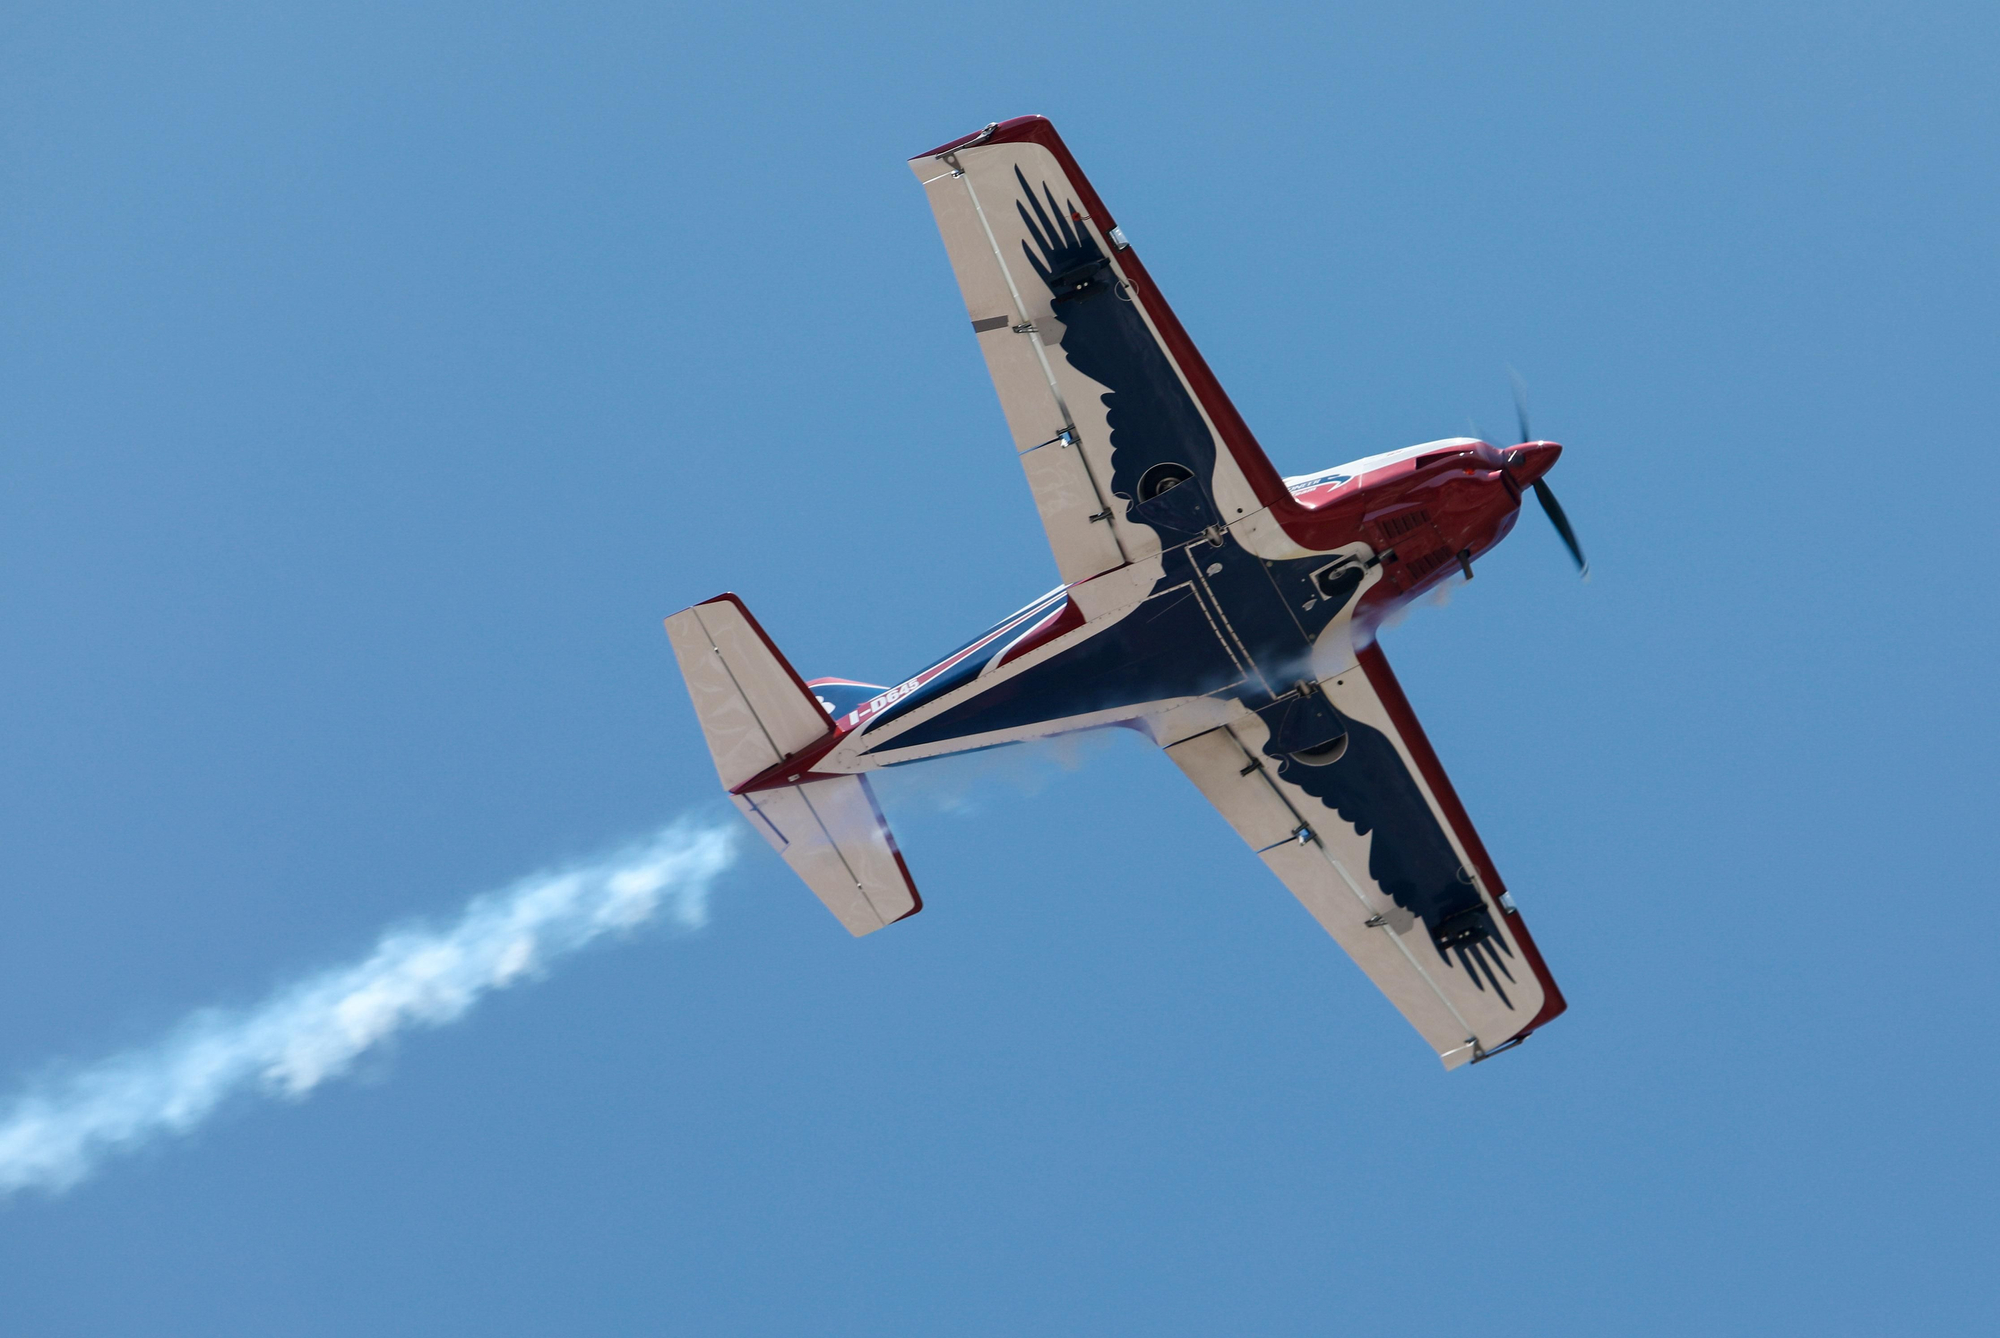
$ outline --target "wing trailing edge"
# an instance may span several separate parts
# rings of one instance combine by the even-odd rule
[[[1380,651],[1371,645],[1346,669],[1318,683],[1345,730],[1337,748],[1286,755],[1266,719],[1247,709],[1232,721],[1165,744],[1165,751],[1254,851],[1435,1050],[1446,1068],[1455,1068],[1513,1045],[1564,1010],[1564,1001]]]

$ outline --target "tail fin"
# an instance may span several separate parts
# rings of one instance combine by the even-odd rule
[[[666,627],[720,777],[735,804],[850,932],[858,936],[920,911],[922,903],[865,778],[847,774],[790,784],[784,777],[746,788],[782,763],[825,741],[835,730],[828,712],[735,595],[727,593],[668,617]]]
[[[665,624],[724,788],[732,791],[822,740],[833,731],[833,723],[816,698],[738,598],[726,593],[670,616]]]

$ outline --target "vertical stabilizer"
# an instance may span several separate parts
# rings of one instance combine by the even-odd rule
[[[668,617],[666,627],[724,787],[733,790],[825,738],[834,726],[809,689],[735,594],[724,594]]]

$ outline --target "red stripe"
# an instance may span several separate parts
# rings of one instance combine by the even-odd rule
[[[821,739],[732,789],[730,793],[741,794],[799,784],[809,780],[826,778],[813,770],[813,766],[835,747],[844,734],[834,729]],[[828,773],[834,775],[847,773]]]
[[[773,657],[798,688],[802,695],[814,702],[815,708],[825,715],[824,709],[818,706],[817,696],[810,689],[738,596],[731,592],[725,592],[702,602],[693,607],[699,607],[720,602],[727,602],[733,604]]]
[[[1072,601],[1066,598],[1063,605],[1049,614],[1039,623],[1025,632],[996,658],[996,668],[1019,658],[1083,625],[1085,620],[1081,609]]]
[[[875,698],[858,706],[848,714],[856,718],[856,724],[906,699],[945,672],[1021,625],[1032,614],[1032,609],[1010,619],[973,643],[901,684],[885,689]],[[900,692],[894,701],[884,703],[878,707],[877,703],[891,692]]]

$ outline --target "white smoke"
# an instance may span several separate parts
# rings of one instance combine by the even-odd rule
[[[388,931],[366,959],[298,981],[246,1010],[201,1009],[154,1046],[121,1054],[28,1089],[0,1114],[0,1197],[31,1187],[60,1192],[92,1173],[107,1156],[195,1128],[231,1096],[248,1090],[296,1100],[350,1069],[360,1057],[406,1028],[442,1026],[463,1016],[483,995],[535,977],[554,961],[610,934],[629,932],[663,913],[684,929],[705,924],[708,886],[733,861],[735,830],[680,822],[635,846],[589,863],[537,876],[472,900],[448,929],[405,928]]]
[[[897,819],[905,814],[938,812],[956,817],[981,813],[990,801],[1006,795],[1038,795],[1123,742],[1122,736],[1131,732],[1117,727],[1100,727],[995,747],[928,758],[918,764],[888,767],[866,773],[880,803]]]

